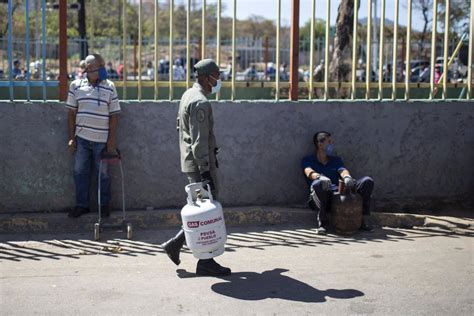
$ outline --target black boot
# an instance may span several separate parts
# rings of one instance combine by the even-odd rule
[[[206,276],[227,276],[231,275],[231,269],[229,268],[223,267],[217,263],[214,259],[200,259],[197,264],[196,273],[197,275]]]
[[[183,230],[180,230],[177,235],[173,238],[162,244],[161,245],[161,246],[165,251],[170,259],[177,265],[181,264],[180,263],[179,254],[180,256],[180,251],[184,244],[185,240],[185,235]]]
[[[76,218],[79,217],[84,214],[89,213],[89,209],[88,208],[84,208],[80,207],[77,206],[69,212],[68,217]]]
[[[105,218],[106,218],[110,217],[110,212],[111,208],[108,206],[101,206],[101,216]]]
[[[360,230],[367,232],[373,232],[374,230],[372,225],[370,221],[370,217],[366,215],[364,215],[362,225],[361,224]]]

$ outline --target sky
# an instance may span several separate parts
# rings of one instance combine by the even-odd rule
[[[245,19],[252,15],[259,15],[269,19],[276,19],[277,10],[276,6],[277,0],[237,0],[237,19]],[[300,25],[311,19],[311,12],[312,0],[300,0]],[[291,0],[281,0],[281,13],[283,25],[289,25],[291,16]],[[400,0],[399,15],[399,25],[407,25],[407,18],[408,14],[407,5],[407,0]],[[316,17],[325,20],[327,0],[316,0]],[[413,11],[412,28],[419,30],[423,28],[423,22],[421,12]],[[395,0],[386,0],[386,18],[394,21]],[[337,16],[337,9],[341,0],[331,0],[331,16],[330,18],[331,24],[334,24]],[[368,6],[369,0],[360,0],[359,19],[367,17]],[[221,0],[225,9],[222,14],[225,16],[232,16],[233,0]],[[187,4],[187,0],[175,0],[175,4]],[[378,14],[380,17],[380,8],[382,0],[379,0]],[[208,4],[216,3],[216,0],[207,0]],[[198,4],[202,1],[196,0]]]

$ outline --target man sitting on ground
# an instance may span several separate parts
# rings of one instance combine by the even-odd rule
[[[315,153],[302,159],[302,167],[308,184],[310,188],[309,206],[317,212],[318,228],[318,233],[322,234],[326,233],[328,222],[327,214],[330,210],[333,191],[337,190],[339,179],[343,179],[346,189],[354,189],[363,198],[363,222],[361,229],[367,231],[373,231],[368,220],[370,213],[370,200],[374,185],[373,179],[367,176],[357,180],[353,179],[349,171],[345,167],[341,158],[333,155],[334,147],[330,132],[320,131],[313,136],[313,142],[315,146]]]

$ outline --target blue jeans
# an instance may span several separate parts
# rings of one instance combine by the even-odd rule
[[[90,176],[93,162],[95,166],[97,179],[98,179],[100,158],[101,151],[106,147],[106,143],[99,143],[86,140],[76,136],[77,149],[75,155],[74,176],[76,191],[76,206],[89,209]],[[107,163],[102,163],[101,182],[101,206],[108,206],[110,199],[110,177],[108,173],[108,168]]]

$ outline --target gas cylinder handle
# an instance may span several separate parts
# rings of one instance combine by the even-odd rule
[[[208,184],[206,189],[204,189],[203,184],[202,182],[196,182],[198,183],[194,183],[188,184],[185,188],[185,190],[187,194],[187,201],[189,205],[194,205],[200,196],[201,199],[209,199],[212,203],[213,199],[212,195],[210,192],[210,188]]]
[[[213,197],[211,191],[211,189],[209,183],[208,184],[207,182],[206,187],[205,193],[206,192],[208,197],[211,203],[212,201],[213,203]]]

